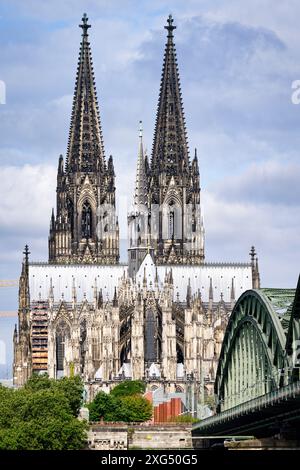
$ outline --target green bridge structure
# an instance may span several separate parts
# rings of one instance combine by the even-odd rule
[[[215,385],[216,414],[193,426],[193,437],[207,436],[211,438],[219,436],[252,436],[258,439],[277,436],[290,439],[299,439],[300,433],[300,275],[296,289],[255,289],[244,292],[237,301],[230,318],[225,334],[217,370]]]

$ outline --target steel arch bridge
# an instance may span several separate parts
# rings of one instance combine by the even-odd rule
[[[286,342],[286,337],[279,318],[268,297],[267,293],[262,289],[246,291],[239,299],[232,312],[223,342],[215,383],[215,392],[218,398],[218,411],[223,411],[252,399],[270,392],[288,383],[289,377],[288,373],[290,362],[285,350]],[[292,290],[288,294],[285,290],[285,298],[291,301],[296,291]],[[282,292],[276,292],[277,296]]]
[[[238,429],[242,432],[259,428],[261,433],[263,428],[272,427],[274,423],[291,421],[300,423],[300,276],[297,289],[252,289],[243,293],[236,303],[227,326],[222,346],[215,382],[216,410],[217,414],[194,426],[195,433],[204,434],[208,432],[217,434],[225,430],[232,432]]]

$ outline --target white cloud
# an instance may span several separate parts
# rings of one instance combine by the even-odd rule
[[[0,192],[0,224],[2,233],[7,234],[19,233],[28,234],[31,232],[34,234],[45,230],[49,223],[51,212],[51,207],[54,203],[55,199],[56,169],[52,166],[48,165],[33,165],[27,164],[21,167],[16,167],[8,166],[0,167],[0,177],[1,181]]]
[[[287,211],[292,210],[291,206],[298,207],[299,211],[298,217],[300,221],[300,189],[299,185],[300,175],[300,163],[288,163],[282,164],[273,160],[260,164],[256,163],[248,167],[246,171],[241,174],[225,178],[220,184],[218,188],[217,193],[221,199],[232,201],[246,201],[258,205],[266,203],[272,204],[274,209],[278,206],[285,206]]]
[[[299,77],[300,52],[295,45],[295,38],[299,38],[297,16],[300,6],[293,0],[288,8],[282,1],[276,7],[271,0],[241,2],[234,0],[212,2],[207,0],[137,2],[133,1],[87,1],[43,2],[31,0],[25,3],[12,0],[9,4],[20,5],[16,23],[17,34],[8,37],[0,33],[4,45],[1,61],[3,78],[7,84],[7,104],[1,107],[0,122],[0,174],[2,185],[0,189],[0,239],[3,262],[19,260],[19,248],[29,241],[34,258],[46,258],[50,211],[55,201],[56,169],[58,154],[65,153],[80,38],[79,21],[86,9],[92,25],[90,34],[106,153],[114,155],[116,173],[117,195],[121,202],[121,237],[127,236],[125,196],[132,198],[137,152],[138,120],[143,119],[146,146],[151,148],[165,37],[163,26],[167,14],[172,10],[177,26],[176,41],[189,140],[192,148],[198,146],[209,259],[245,259],[252,242],[258,246],[266,284],[279,283],[281,271],[283,283],[295,284],[297,237],[299,230],[299,218],[296,205],[289,207],[287,196],[291,199],[300,144],[299,123],[300,106],[293,106],[290,101],[291,81]],[[267,181],[264,171],[268,166]],[[258,183],[253,191],[253,181]]]
[[[299,249],[299,233],[300,229],[299,208],[288,208],[282,205],[275,208],[271,203],[258,206],[254,204],[221,200],[215,193],[203,193],[203,202],[206,232],[206,256],[208,261],[245,261],[249,259],[248,255],[251,245],[255,245],[258,252],[261,273],[262,285],[268,287],[294,287],[299,273],[300,258]]]

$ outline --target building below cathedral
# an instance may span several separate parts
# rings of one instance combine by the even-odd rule
[[[14,332],[14,382],[17,387],[23,385],[33,372],[46,372],[53,378],[78,374],[83,376],[90,399],[98,389],[107,390],[124,378],[145,380],[151,390],[163,384],[168,392],[185,392],[192,382],[197,393],[211,392],[225,329],[236,299],[245,291],[260,286],[259,270],[255,251],[252,246],[249,263],[210,263],[205,260],[204,229],[200,203],[200,177],[197,154],[190,161],[173,32],[175,28],[171,15],[166,23],[167,36],[151,160],[144,152],[142,129],[140,129],[134,197],[128,216],[128,264],[119,263],[119,228],[115,210],[115,176],[113,156],[106,160],[89,42],[87,18],[85,14],[81,23],[82,33],[66,161],[60,155],[58,164],[56,213],[52,210],[49,239],[49,262],[29,262],[29,249],[25,248],[19,291],[19,323]]]

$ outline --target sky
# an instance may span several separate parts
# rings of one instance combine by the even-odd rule
[[[292,83],[300,79],[300,34],[299,30],[300,4],[299,0],[181,0],[51,0],[0,0],[0,279],[17,279],[20,273],[23,247],[28,242],[33,261],[47,260],[48,236],[51,209],[55,205],[56,171],[59,154],[65,155],[66,150],[81,31],[78,26],[85,11],[93,28],[89,30],[106,155],[114,155],[121,235],[122,259],[126,261],[126,214],[133,192],[138,145],[139,120],[143,121],[145,144],[150,155],[151,150],[166,34],[164,27],[167,16],[172,13],[176,25],[175,38],[190,151],[191,156],[197,147],[201,177],[201,201],[206,233],[206,261],[248,261],[251,244],[255,246],[258,253],[262,287],[295,287],[300,269],[299,235],[300,231],[300,106],[292,98]],[[17,310],[17,288],[2,288],[0,294],[0,311]],[[0,322],[0,344],[11,330],[13,321]]]

